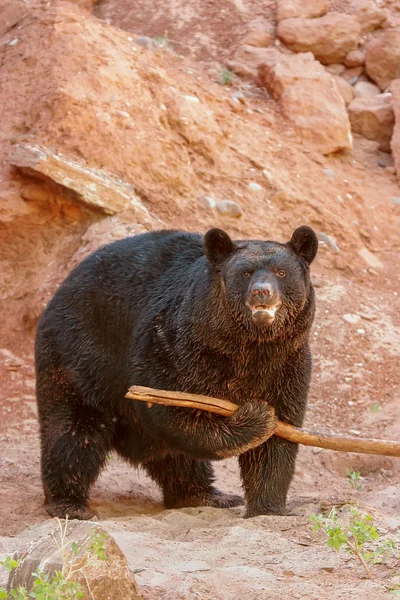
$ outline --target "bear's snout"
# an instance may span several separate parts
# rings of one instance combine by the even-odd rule
[[[263,327],[271,324],[275,319],[276,314],[281,304],[279,290],[270,279],[261,278],[257,278],[256,281],[253,281],[248,291],[246,303],[251,312],[253,322],[257,325]]]
[[[271,283],[256,283],[252,288],[251,293],[253,297],[257,299],[261,299],[264,297],[272,296],[273,292],[273,287]]]

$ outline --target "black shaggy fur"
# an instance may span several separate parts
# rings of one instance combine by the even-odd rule
[[[203,505],[226,507],[241,504],[241,497],[224,494],[214,488],[211,461],[238,455],[246,502],[246,516],[285,512],[286,495],[293,474],[298,445],[273,436],[277,418],[298,426],[302,424],[311,374],[311,362],[308,340],[314,313],[314,295],[309,276],[309,265],[317,253],[318,239],[309,227],[300,227],[286,244],[258,241],[233,242],[225,232],[215,229],[203,236],[175,231],[161,231],[135,236],[111,244],[90,255],[69,275],[47,306],[38,325],[35,348],[38,405],[41,437],[42,476],[47,511],[53,516],[85,519],[93,516],[87,505],[89,491],[105,464],[107,454],[113,449],[134,465],[142,465],[162,489],[166,508]],[[133,384],[227,398],[241,406],[233,417],[221,417],[200,411],[140,403],[123,398],[129,387]],[[254,306],[261,303],[277,305],[275,319]]]

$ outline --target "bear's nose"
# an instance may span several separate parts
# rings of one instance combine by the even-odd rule
[[[272,285],[269,283],[258,283],[253,286],[252,293],[253,297],[260,298],[264,296],[268,297],[272,295],[273,291]]]

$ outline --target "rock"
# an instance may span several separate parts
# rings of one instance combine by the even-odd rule
[[[217,210],[221,215],[230,217],[239,218],[241,217],[243,213],[242,209],[239,204],[234,201],[228,200],[217,201],[216,206]]]
[[[347,81],[340,77],[333,75],[333,78],[336,84],[339,93],[344,101],[346,106],[353,100],[354,96],[354,88]]]
[[[240,45],[246,45],[254,47],[259,47],[261,48],[269,46],[274,40],[274,33],[268,31],[262,30],[252,30],[241,40]]]
[[[389,86],[390,82],[400,76],[399,70],[400,60],[400,27],[386,30],[368,43],[366,47],[365,68],[368,75],[383,91]]]
[[[56,153],[53,149],[42,146],[35,146],[28,143],[20,143],[13,146],[9,156],[10,163],[29,172],[40,174],[72,191],[75,200],[83,203],[91,208],[98,209],[107,214],[114,214],[128,208],[136,209],[143,216],[151,218],[146,208],[136,196],[134,191],[133,186],[113,176],[109,173],[89,167],[85,164],[63,155]]]
[[[200,198],[200,202],[204,207],[208,209],[212,209],[215,208],[216,204],[215,200],[212,196],[206,195]]]
[[[385,11],[378,7],[373,0],[351,0],[346,12],[356,17],[361,27],[361,33],[364,34],[374,30],[381,26],[386,19],[386,15]]]
[[[346,70],[345,66],[343,64],[339,63],[334,63],[326,66],[326,69],[330,74],[339,76],[343,74]]]
[[[306,79],[330,81],[330,76],[326,73],[325,69],[319,62],[315,60],[311,52],[291,55],[284,55],[275,49],[271,49],[264,56],[264,60],[259,69],[259,83],[264,86],[273,97],[278,100],[286,88],[297,81]]]
[[[391,197],[391,199],[390,199],[393,205],[398,206],[400,205],[400,197]]]
[[[323,232],[318,232],[317,236],[318,236],[319,241],[326,245],[330,246],[335,253],[340,253],[340,249],[337,244],[335,240],[330,236],[327,234]]]
[[[374,97],[360,97],[353,100],[348,107],[348,110],[352,131],[370,140],[379,142],[379,149],[384,152],[390,152],[390,141],[393,133],[394,121],[394,114],[390,94],[384,94]]]
[[[347,322],[351,324],[355,324],[360,321],[360,316],[356,314],[348,313],[347,313],[343,315],[343,319]]]
[[[248,189],[253,192],[262,192],[264,189],[261,185],[255,182],[249,182],[248,185]]]
[[[358,81],[354,86],[355,97],[373,97],[377,95],[382,94],[380,88],[369,82]]]
[[[397,174],[397,177],[400,183],[400,79],[396,79],[398,80],[393,81],[390,87],[392,94],[392,104],[394,111],[395,119],[395,123],[393,135],[391,141],[391,148],[396,170]]]
[[[283,114],[292,122],[304,142],[323,154],[327,154],[352,148],[352,140],[348,117],[343,100],[339,93],[335,84],[328,86],[326,82],[315,80],[304,80],[296,82],[287,88],[281,97],[280,102]]]
[[[354,16],[331,12],[326,15],[317,19],[295,18],[285,19],[278,24],[277,32],[280,39],[292,50],[296,52],[304,52],[311,51],[317,60],[324,64],[340,63],[351,50],[356,49],[360,38],[360,25]]]
[[[270,53],[267,60],[259,67],[259,81],[280,104],[283,113],[293,124],[304,142],[317,151],[327,154],[340,150],[351,148],[352,143],[350,125],[344,103],[333,78],[318,61],[316,61],[311,53],[298,54],[293,56],[283,55],[276,51]]]
[[[277,22],[287,18],[297,17],[308,18],[319,17],[327,13],[329,9],[329,0],[307,0],[306,2],[303,0],[277,0]]]
[[[258,70],[259,66],[265,62],[265,60],[269,60],[270,53],[276,54],[280,55],[279,51],[274,48],[263,48],[247,45],[243,45],[238,48],[232,59],[227,62],[227,66],[231,69],[238,75],[248,78],[255,79],[257,78]]]
[[[31,588],[34,579],[32,574],[39,566],[50,578],[57,571],[63,571],[68,575],[70,580],[81,585],[84,597],[99,600],[123,598],[134,600],[143,600],[139,593],[136,583],[125,558],[115,541],[100,527],[87,522],[67,522],[65,539],[60,539],[60,531],[58,525],[51,535],[46,535],[22,548],[16,553],[16,557],[20,564],[9,576],[8,589],[24,586]],[[106,561],[90,548],[93,542],[93,535],[99,549],[103,551]],[[76,572],[71,572],[72,565],[76,568]],[[63,558],[60,553],[60,548],[63,548]],[[73,542],[76,549],[71,550]]]
[[[352,67],[356,67],[361,66],[364,64],[365,60],[365,54],[364,50],[356,49],[351,51],[345,56],[344,62],[345,66],[350,68]]]

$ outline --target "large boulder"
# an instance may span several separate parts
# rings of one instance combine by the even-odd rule
[[[279,100],[284,90],[298,80],[313,79],[319,80],[328,78],[329,76],[322,64],[315,60],[311,52],[291,55],[285,55],[272,48],[269,52],[264,54],[264,59],[259,69],[259,79],[261,83],[275,99]]]
[[[296,81],[284,91],[280,101],[283,114],[291,121],[302,138],[308,145],[324,154],[329,154],[334,152],[351,148],[352,142],[347,114],[344,102],[335,85],[328,85],[323,81],[314,80]]]
[[[374,97],[360,97],[353,100],[348,107],[348,111],[351,124],[352,131],[370,140],[379,142],[379,149],[385,152],[390,152],[390,141],[393,133],[394,121],[394,114],[391,102],[391,94],[382,94]]]
[[[81,202],[91,208],[98,209],[106,214],[115,214],[126,209],[132,209],[139,212],[144,219],[150,220],[150,215],[147,209],[136,195],[133,186],[102,170],[90,168],[83,162],[66,157],[54,151],[52,147],[40,146],[27,143],[20,143],[13,146],[9,156],[10,163],[39,178],[44,176],[68,189],[76,201]],[[37,199],[24,197],[28,199]]]
[[[396,79],[398,80],[393,81],[390,88],[392,95],[392,104],[394,112],[395,122],[394,129],[391,141],[391,148],[399,182],[400,184],[400,79]]]
[[[318,61],[314,59],[311,53],[300,54],[292,56],[283,55],[275,51],[270,53],[269,57],[259,70],[259,81],[280,104],[283,113],[292,123],[307,146],[324,154],[329,154],[337,151],[351,148],[352,144],[350,125],[343,98],[333,78]]]
[[[319,17],[327,13],[329,9],[329,0],[307,0],[307,3],[303,0],[278,0],[277,5],[277,18],[278,22],[286,18],[299,17],[310,18]]]
[[[56,526],[53,532],[38,539],[19,549],[15,556],[19,563],[18,567],[10,573],[7,586],[8,590],[20,587],[31,589],[35,578],[34,574],[38,568],[42,569],[45,575],[51,579],[56,572],[61,572],[64,579],[81,586],[83,597],[93,600],[118,600],[122,598],[132,600],[143,600],[139,593],[134,577],[130,570],[126,559],[113,538],[100,527],[87,522],[67,521],[64,526]]]
[[[392,81],[400,76],[400,27],[386,30],[369,42],[366,48],[365,68],[368,75],[372,80],[376,82],[382,90],[386,89]]]
[[[354,15],[357,19],[360,25],[362,34],[372,31],[381,26],[386,19],[386,15],[385,11],[378,7],[373,0],[351,0],[351,1],[347,9],[348,14]]]
[[[361,29],[357,19],[353,16],[330,11],[327,15],[316,19],[302,18],[291,18],[281,21],[278,25],[277,32],[280,39],[292,50],[296,52],[304,52],[311,51],[317,60],[324,64],[340,63],[350,51],[357,48],[360,37]]]

